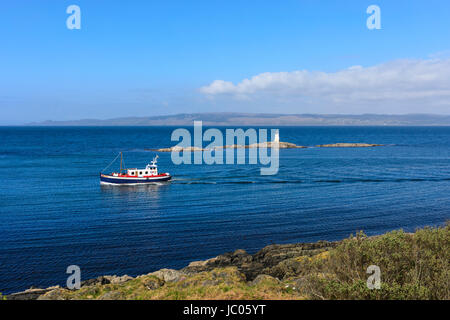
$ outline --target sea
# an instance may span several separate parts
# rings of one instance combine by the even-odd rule
[[[140,275],[164,268],[181,268],[196,260],[203,260],[238,249],[253,253],[270,244],[340,240],[362,230],[368,235],[375,235],[398,229],[413,232],[416,228],[444,225],[450,217],[450,127],[341,127],[280,127],[280,141],[311,147],[304,149],[281,149],[279,155],[279,172],[275,175],[260,175],[261,164],[174,164],[170,154],[151,150],[178,144],[170,139],[175,127],[0,127],[0,292],[7,294],[31,288],[66,284],[68,265],[80,266],[82,281],[104,275]],[[172,181],[144,186],[100,186],[99,174],[122,150],[126,167],[145,167],[157,153],[160,172],[169,172],[173,177]],[[339,142],[372,143],[385,146],[365,148],[320,148],[314,146]],[[117,161],[108,170],[117,170],[120,165]]]

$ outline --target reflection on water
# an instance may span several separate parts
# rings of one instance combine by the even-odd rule
[[[101,184],[100,187],[102,194],[107,197],[111,196],[115,199],[130,199],[134,200],[138,199],[145,200],[157,200],[161,197],[161,192],[165,192],[170,186],[170,182],[154,182],[149,184],[137,185],[105,185]]]

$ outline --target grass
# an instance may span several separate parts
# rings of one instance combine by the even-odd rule
[[[401,230],[390,232],[380,236],[370,238],[361,232],[356,235],[344,240],[334,249],[329,252],[329,256],[325,259],[305,259],[301,261],[301,276],[304,276],[308,285],[306,291],[311,298],[328,299],[442,299],[446,300],[450,299],[450,227],[447,223],[446,227],[421,229],[412,234],[406,233]],[[366,270],[369,265],[377,265],[381,271],[381,288],[372,290],[367,287],[366,283],[368,276]]]
[[[143,276],[120,285],[98,285],[91,287],[82,287],[80,290],[72,291],[60,289],[59,297],[63,299],[101,299],[107,297],[118,299],[144,300],[149,299],[171,300],[190,299],[216,299],[220,300],[237,299],[286,299],[301,298],[301,296],[294,294],[285,288],[283,284],[275,280],[265,280],[255,285],[249,285],[245,280],[242,274],[234,267],[229,267],[225,268],[218,268],[208,272],[202,272],[185,278],[185,279],[175,282],[169,282],[158,288],[153,290],[148,290],[148,283],[155,281],[159,281],[153,276]],[[115,295],[111,295],[112,291]]]

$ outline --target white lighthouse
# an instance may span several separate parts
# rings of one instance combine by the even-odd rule
[[[279,132],[278,128],[275,132],[274,139],[273,137],[273,142],[278,143],[279,143],[280,139],[279,141]]]

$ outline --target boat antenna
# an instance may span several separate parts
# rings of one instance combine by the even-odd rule
[[[151,162],[154,166],[155,165],[157,161],[157,160],[159,157],[160,156],[156,155]]]

